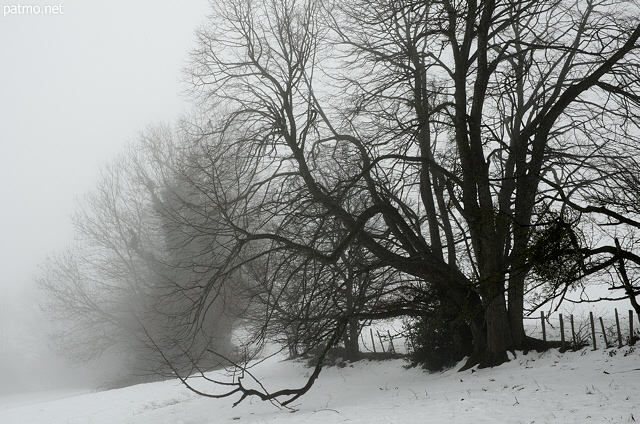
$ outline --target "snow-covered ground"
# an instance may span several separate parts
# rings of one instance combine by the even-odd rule
[[[430,374],[415,368],[405,370],[402,359],[380,362],[366,361],[325,369],[311,390],[293,405],[295,410],[280,410],[269,403],[248,398],[236,407],[231,407],[239,396],[218,400],[199,397],[174,381],[144,384],[115,390],[26,401],[11,397],[0,397],[0,423],[110,423],[316,423],[538,423],[620,423],[640,421],[640,347],[618,349],[584,350],[562,354],[556,350],[540,353],[519,354],[510,362],[496,368],[458,372],[454,369],[442,373]],[[302,385],[311,370],[301,363],[281,360],[275,356],[260,365],[253,371],[262,378],[261,382],[270,390]]]

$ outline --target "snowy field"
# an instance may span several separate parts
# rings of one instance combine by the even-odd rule
[[[293,405],[295,410],[280,410],[268,403],[249,398],[236,407],[231,407],[239,396],[218,400],[199,397],[174,381],[144,384],[116,390],[91,393],[56,393],[39,400],[16,396],[0,398],[0,423],[62,423],[66,424],[131,423],[344,423],[623,423],[640,421],[640,349],[625,347],[621,349],[584,350],[562,354],[555,350],[543,353],[518,354],[512,361],[497,368],[458,372],[454,369],[442,373],[430,374],[418,369],[405,369],[402,359],[379,362],[361,361],[342,368],[332,367],[323,371],[313,388]],[[270,390],[303,385],[310,369],[298,362],[284,361],[274,357],[261,364],[254,372],[262,377],[261,382]]]

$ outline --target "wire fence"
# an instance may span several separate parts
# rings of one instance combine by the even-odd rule
[[[528,336],[541,340],[550,347],[558,347],[561,351],[574,350],[590,347],[594,350],[634,345],[640,338],[640,317],[632,310],[624,311],[620,314],[616,308],[613,313],[607,312],[581,311],[577,313],[554,313],[549,315],[542,311],[538,317],[529,317],[525,323],[525,331]],[[378,353],[400,353],[405,354],[412,350],[408,344],[407,334],[399,321],[366,326],[361,329],[359,340],[360,348],[363,352]]]
[[[616,347],[621,348],[625,345],[634,345],[640,338],[640,322],[634,311],[630,310],[626,313],[619,314],[617,308],[612,315],[603,316],[593,312],[583,313],[576,315],[572,314],[564,315],[560,313],[546,316],[542,311],[539,317],[529,320],[530,325],[527,326],[527,332],[530,336],[538,338],[555,346],[559,344],[560,350],[577,349],[589,346],[593,349]]]

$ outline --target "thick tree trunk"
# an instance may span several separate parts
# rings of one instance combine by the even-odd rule
[[[484,309],[479,295],[476,292],[470,291],[464,296],[460,297],[461,293],[455,292],[455,298],[462,307],[459,313],[465,318],[472,336],[472,351],[464,366],[459,370],[462,371],[468,369],[478,364],[482,356],[486,349],[487,344],[487,336]]]
[[[473,338],[473,352],[469,357],[462,368],[458,371],[463,371],[473,367],[479,363],[486,349],[487,343],[486,345],[487,337],[486,327],[484,324],[484,318],[479,316],[468,320],[468,324]]]
[[[533,208],[533,203],[524,204],[521,202],[517,202],[515,215],[517,224],[514,225],[513,242],[513,248],[511,254],[512,260],[508,282],[508,300],[509,322],[511,326],[511,333],[515,349],[527,350],[527,340],[524,330],[523,322],[524,308],[524,289],[525,281],[528,269],[527,258],[527,254],[530,237],[530,228],[531,216]]]
[[[511,331],[511,335],[514,349],[523,350],[527,348],[523,322],[524,308],[524,274],[513,276],[509,279],[508,298],[508,305],[509,323]]]
[[[469,325],[465,323],[457,327],[454,332],[453,339],[457,351],[461,356],[461,358],[468,357],[474,354],[473,346],[473,334],[471,330]]]
[[[491,367],[499,365],[510,360],[506,352],[513,349],[513,342],[505,300],[503,294],[499,293],[486,303],[485,310],[485,315],[487,327],[487,345],[485,351],[479,364],[479,368]]]

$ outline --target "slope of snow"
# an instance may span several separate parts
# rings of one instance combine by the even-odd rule
[[[541,353],[518,354],[512,361],[496,368],[458,372],[454,369],[442,373],[430,374],[418,369],[405,369],[402,359],[381,362],[363,361],[342,367],[330,367],[323,371],[313,388],[293,405],[295,410],[280,410],[269,403],[247,398],[236,407],[231,406],[240,396],[221,399],[201,398],[174,381],[144,384],[116,390],[84,394],[57,400],[45,400],[27,405],[0,397],[0,423],[61,423],[68,424],[91,423],[177,423],[192,424],[215,423],[412,423],[416,422],[445,423],[455,422],[528,423],[618,423],[640,421],[640,348],[625,348],[593,351],[588,349],[560,354],[557,350]],[[311,370],[301,363],[270,358],[254,369],[254,373],[269,390],[302,386]]]

